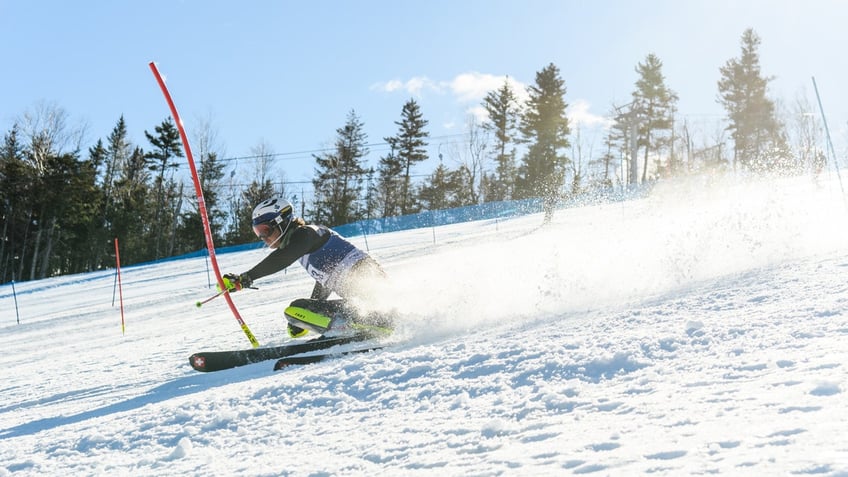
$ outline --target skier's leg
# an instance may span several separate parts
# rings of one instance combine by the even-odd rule
[[[291,328],[298,328],[302,330],[308,330],[319,334],[323,334],[333,329],[337,329],[342,328],[347,318],[344,312],[343,300],[328,300],[298,299],[293,301],[285,311],[285,316],[289,324],[291,335]]]
[[[284,312],[289,324],[290,336],[294,327],[296,332],[300,330],[307,330],[322,334],[329,332],[366,331],[381,333],[391,333],[393,326],[392,314],[373,311],[374,312],[361,313],[344,299],[333,300],[298,299],[293,301]]]

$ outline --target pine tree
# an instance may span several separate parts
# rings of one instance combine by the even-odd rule
[[[25,161],[23,144],[19,140],[17,123],[12,128],[4,137],[3,143],[0,147],[0,198],[2,198],[2,224],[0,248],[0,283],[21,279],[21,270],[23,266],[23,250],[26,239],[26,234],[28,217],[26,204],[28,200],[27,191],[31,189],[30,185],[30,170]]]
[[[100,186],[96,188],[96,192],[92,197],[91,203],[96,203],[96,209],[94,217],[88,224],[88,229],[86,233],[89,239],[85,245],[88,257],[88,264],[85,271],[90,271],[101,268],[104,264],[104,257],[109,256],[110,244],[109,235],[110,231],[107,221],[107,205],[112,199],[105,189],[106,185],[105,177],[102,177]],[[109,153],[102,140],[98,140],[96,144],[89,149],[87,165],[92,168],[96,178],[106,164]]]
[[[399,126],[398,134],[393,138],[385,138],[386,142],[391,145],[393,151],[392,160],[397,162],[401,169],[401,193],[399,207],[400,214],[404,215],[416,212],[415,192],[411,181],[412,167],[428,158],[425,148],[426,144],[425,140],[430,134],[424,129],[429,122],[424,119],[419,106],[413,98],[403,105],[400,121],[394,123]]]
[[[316,161],[316,175],[312,182],[315,192],[315,209],[313,213],[314,220],[332,226],[353,222],[363,217],[363,208],[360,202],[366,171],[362,163],[369,151],[366,146],[367,134],[363,131],[364,125],[355,112],[351,110],[343,127],[336,130],[335,150],[314,157]]]
[[[219,161],[216,153],[207,150],[201,158],[198,174],[210,228],[214,243],[221,243],[221,231],[226,214],[219,206],[219,196],[218,191],[220,182],[224,175],[223,169],[224,165]],[[206,248],[205,234],[196,195],[189,194],[190,210],[182,214],[177,233],[177,244],[178,253],[185,253]]]
[[[93,161],[81,161],[75,153],[63,153],[48,156],[48,169],[43,177],[44,183],[50,185],[45,191],[44,201],[49,204],[43,216],[48,221],[42,257],[36,277],[41,278],[58,274],[75,273],[90,270],[90,243],[92,239],[88,234],[92,222],[99,221],[100,194],[96,185],[97,169]]]
[[[380,212],[380,217],[389,217],[401,214],[401,207],[404,178],[403,174],[404,166],[400,158],[396,153],[398,140],[394,137],[388,137],[384,139],[391,149],[388,154],[380,158],[377,173],[377,181],[375,189],[375,196],[373,199]]]
[[[193,130],[195,137],[193,143],[196,156],[200,158],[200,165],[198,171],[200,186],[203,194],[207,217],[214,245],[223,245],[223,230],[227,217],[226,204],[221,200],[222,183],[225,165],[220,159],[217,149],[221,147],[217,142],[217,132],[212,125],[210,120],[201,120]],[[195,191],[193,185],[186,196],[189,206],[187,211],[181,215],[181,221],[178,228],[178,247],[185,252],[195,251],[206,247],[205,234]]]
[[[363,212],[365,219],[370,219],[376,216],[376,212],[379,208],[379,191],[378,182],[376,179],[376,170],[372,167],[365,171],[366,188],[365,197],[365,203]]]
[[[266,199],[280,195],[274,189],[273,183],[267,178],[263,183],[255,180],[250,183],[247,188],[242,191],[240,204],[242,205],[238,215],[241,219],[238,223],[237,233],[233,238],[235,243],[248,243],[257,241],[257,238],[253,231],[252,224],[252,215],[254,207]]]
[[[727,112],[730,123],[727,129],[731,131],[732,138],[734,142],[734,168],[740,166],[749,170],[759,172],[776,169],[785,159],[783,156],[787,148],[782,128],[776,117],[774,102],[767,97],[767,87],[772,78],[762,76],[758,50],[761,38],[750,28],[744,31],[741,41],[741,57],[728,60],[724,66],[720,68],[721,77],[718,82],[719,100]]]
[[[143,150],[136,146],[124,166],[120,171],[114,187],[115,195],[114,210],[111,221],[113,237],[118,237],[122,251],[121,255],[122,263],[130,264],[152,259],[152,255],[149,250],[149,243],[153,228],[152,219],[154,212],[150,210],[149,200],[153,194],[149,187],[150,174]]]
[[[639,122],[638,133],[639,138],[637,144],[644,149],[642,176],[642,182],[647,181],[648,161],[651,153],[657,154],[664,147],[670,144],[669,134],[663,134],[663,131],[671,132],[673,125],[673,114],[677,100],[677,94],[665,85],[665,78],[662,72],[662,62],[655,54],[649,54],[646,58],[644,63],[639,63],[635,69],[639,76],[636,82],[636,89],[633,93],[633,109],[639,111],[641,117]]]
[[[170,207],[170,203],[174,198],[174,186],[166,187],[165,175],[166,171],[176,169],[179,165],[171,159],[183,156],[179,133],[171,118],[169,117],[155,128],[155,136],[145,130],[145,135],[149,142],[153,145],[154,149],[145,155],[150,170],[156,172],[155,183],[155,190],[157,199],[154,219],[153,258],[162,258],[162,249],[164,236],[168,231],[168,226],[171,222]]]
[[[104,165],[105,167],[102,185],[105,198],[105,207],[104,214],[108,215],[109,206],[113,198],[111,194],[115,177],[120,170],[129,158],[132,153],[133,148],[128,136],[126,124],[122,114],[108,138],[107,154]]]
[[[520,129],[524,142],[528,144],[528,149],[519,168],[515,194],[519,198],[542,197],[544,205],[546,222],[551,220],[555,204],[559,197],[564,181],[565,170],[570,161],[561,152],[570,146],[568,138],[570,131],[566,110],[564,81],[560,78],[559,69],[552,63],[536,74],[536,83],[528,88],[529,98],[521,118]]]
[[[452,193],[447,207],[463,207],[478,204],[477,195],[472,187],[468,186],[474,182],[474,175],[468,165],[462,164],[455,170],[450,172],[449,179],[449,183]]]
[[[95,267],[98,268],[103,265],[103,257],[110,256],[113,252],[113,237],[110,237],[112,216],[114,212],[114,205],[116,198],[114,191],[114,184],[119,173],[131,156],[133,148],[128,136],[126,123],[122,114],[108,137],[106,146],[99,140],[96,147],[89,150],[89,159],[95,163],[98,171],[102,172],[100,190],[101,197],[99,204],[98,223],[92,224],[92,259]]]
[[[506,78],[501,88],[490,92],[484,98],[483,105],[488,114],[488,121],[482,125],[488,131],[494,133],[496,142],[494,147],[496,167],[494,177],[488,182],[487,201],[495,201],[508,200],[512,198],[516,176],[515,153],[514,144],[516,140],[515,134],[519,116],[519,106],[517,98]]]
[[[447,167],[440,163],[439,165],[428,178],[422,187],[419,196],[423,206],[427,210],[438,210],[450,207],[451,183],[451,174]]]

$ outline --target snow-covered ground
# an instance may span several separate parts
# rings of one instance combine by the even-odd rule
[[[271,361],[215,373],[196,373],[186,359],[197,350],[250,347],[223,299],[195,308],[195,302],[211,295],[205,258],[126,268],[122,273],[126,334],[122,334],[113,270],[16,284],[21,323],[17,325],[10,285],[0,289],[0,475],[291,475],[295,476],[380,475],[486,476],[491,475],[848,475],[848,209],[836,181],[818,185],[806,178],[745,185],[702,181],[660,186],[645,200],[559,211],[552,223],[542,228],[540,215],[367,237],[368,247],[396,280],[390,303],[402,313],[394,347],[273,373]],[[283,305],[312,291],[304,271],[294,267],[232,297],[249,326],[263,345],[284,343]],[[267,253],[259,250],[218,256],[223,272],[244,271]]]

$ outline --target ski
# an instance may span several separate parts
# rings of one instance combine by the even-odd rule
[[[374,350],[383,349],[379,344],[371,347],[357,349],[303,356],[290,356],[279,359],[275,364],[274,371],[277,371],[291,366],[304,365],[316,363],[332,358],[352,354],[369,352]]]
[[[364,341],[375,338],[375,333],[359,333],[350,336],[328,337],[320,337],[300,342],[273,347],[223,351],[205,351],[192,354],[189,358],[189,363],[193,369],[202,372],[210,372],[223,370],[263,361],[281,358],[304,353],[326,349],[334,346]]]

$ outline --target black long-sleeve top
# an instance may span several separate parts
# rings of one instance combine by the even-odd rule
[[[255,266],[245,273],[253,280],[273,274],[288,267],[302,257],[319,249],[324,246],[331,236],[330,230],[323,226],[315,227],[300,226],[290,232],[290,238],[288,243],[272,252]],[[332,293],[316,281],[311,298],[316,299],[325,299]]]

